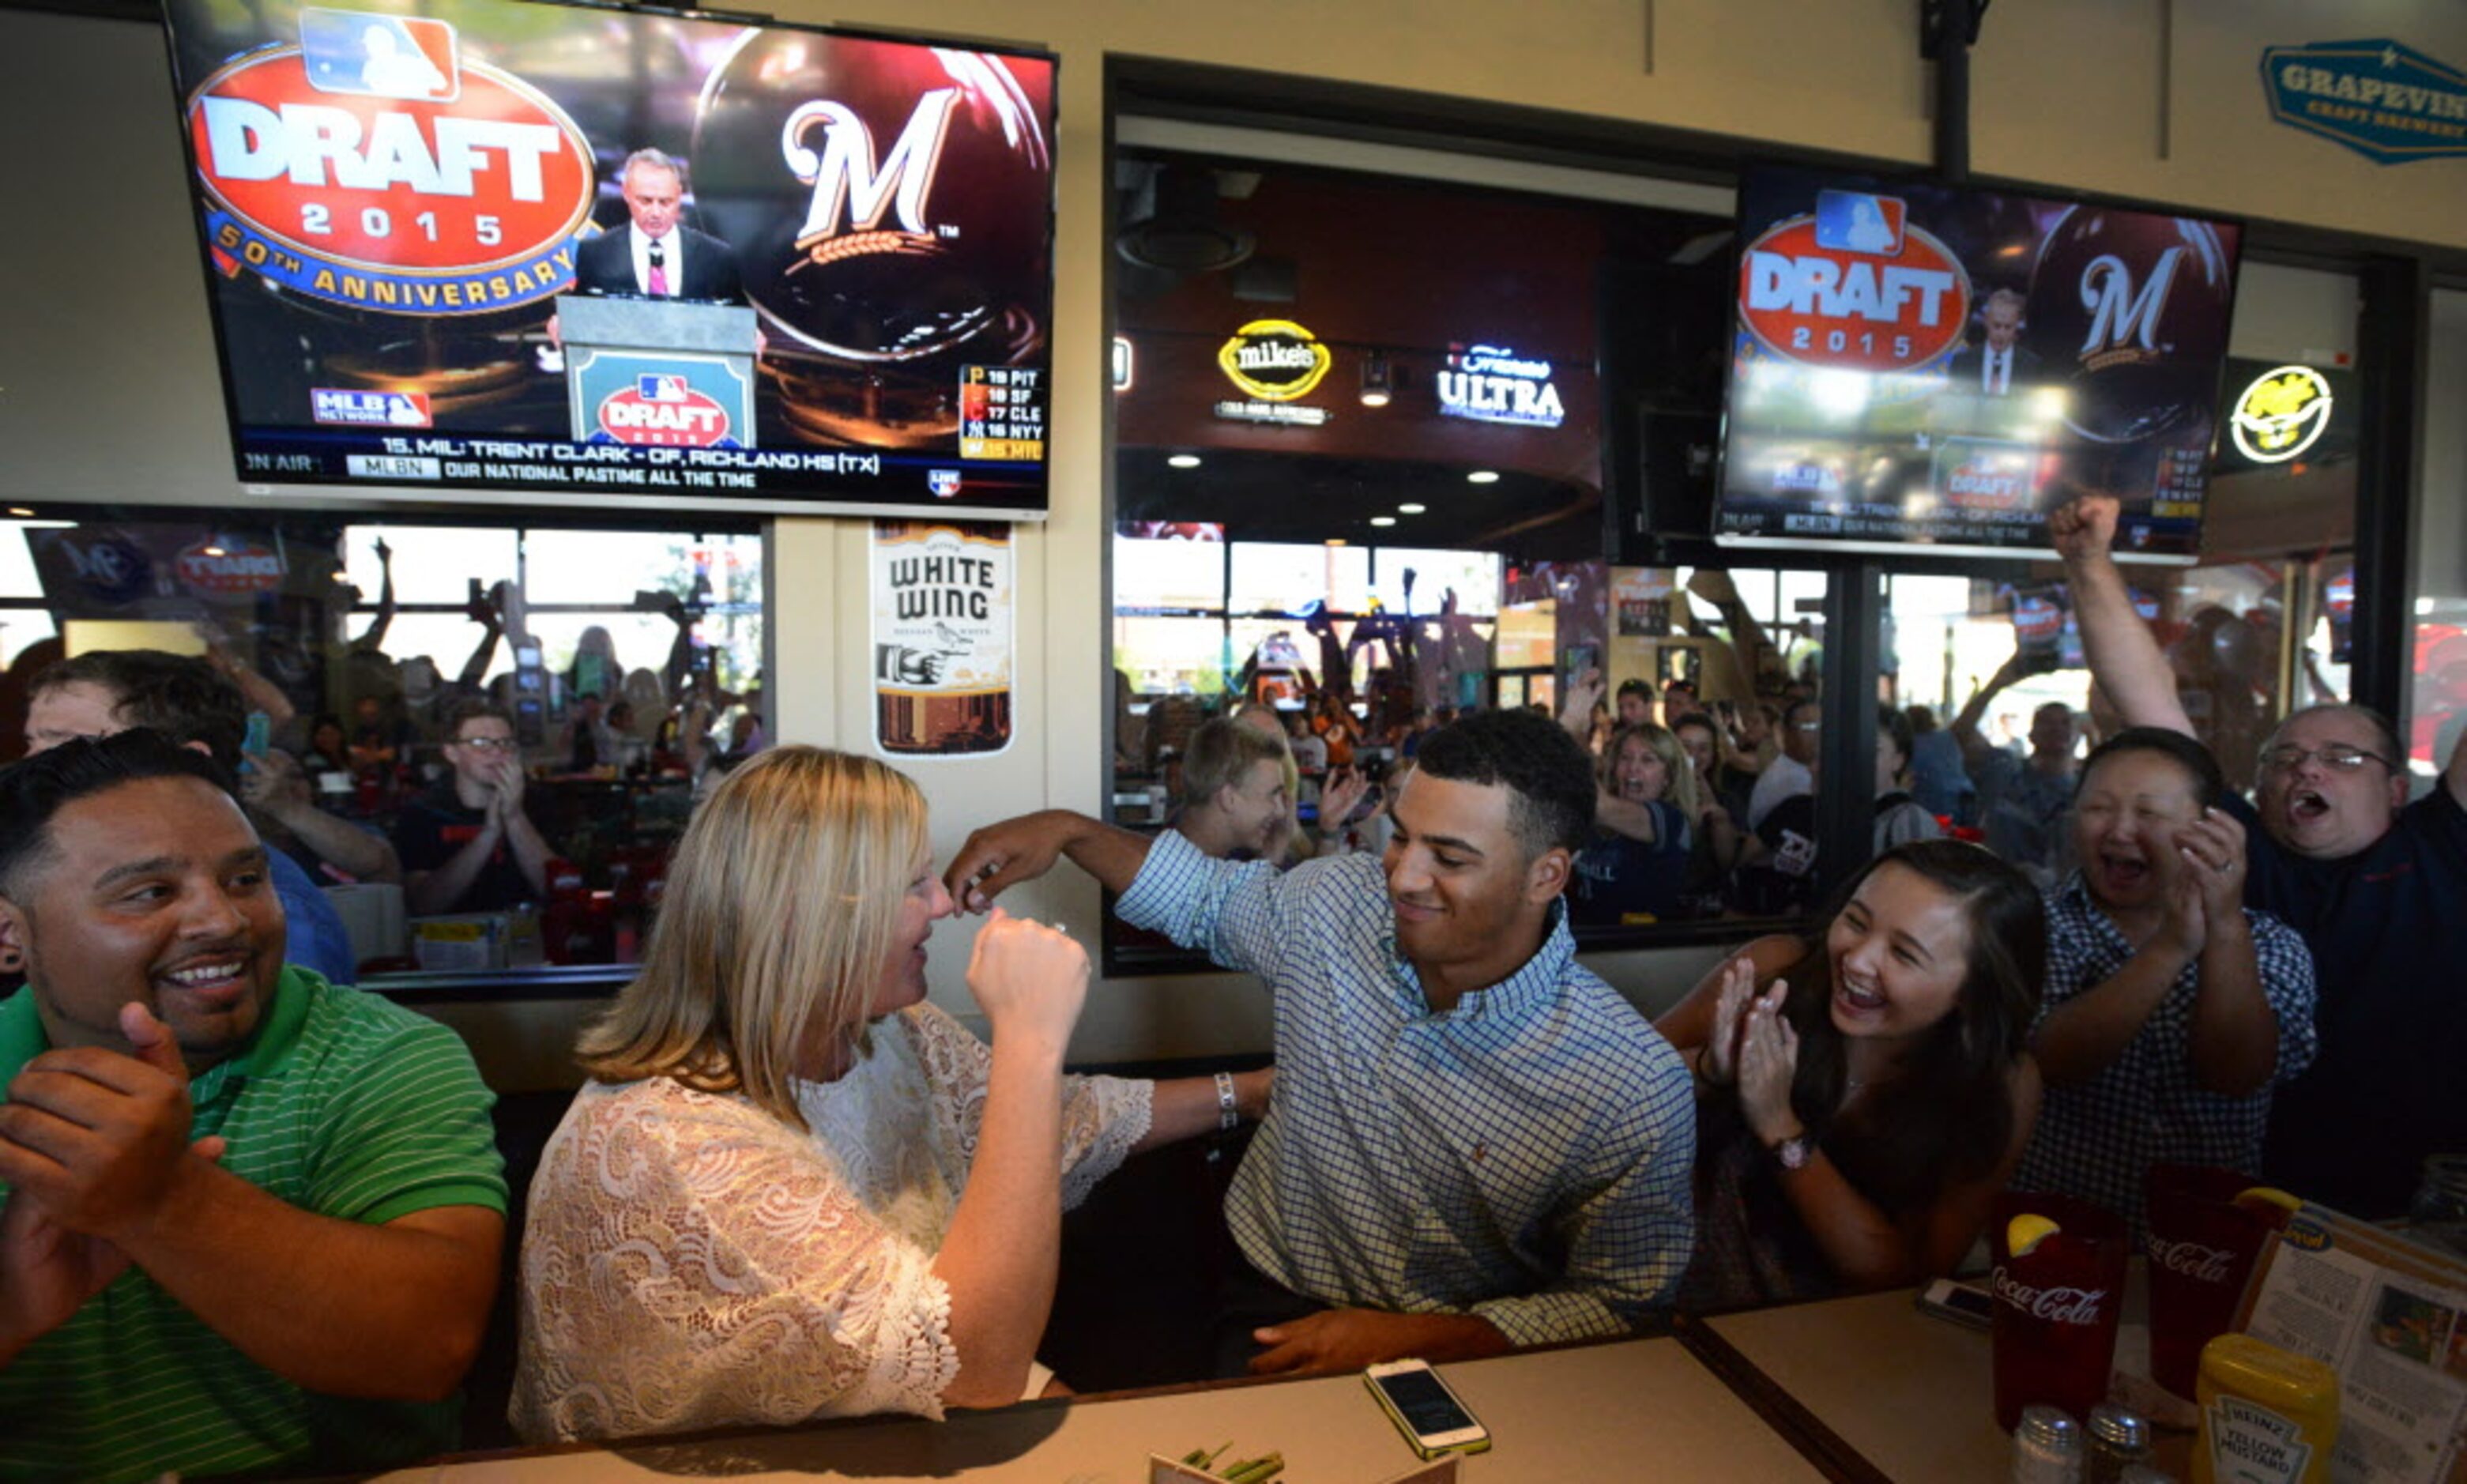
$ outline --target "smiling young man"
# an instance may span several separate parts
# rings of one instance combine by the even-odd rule
[[[492,911],[546,898],[547,866],[553,852],[527,811],[523,757],[509,714],[483,702],[460,706],[450,718],[443,753],[452,773],[404,808],[394,829],[393,843],[402,864],[407,907],[414,915]]]
[[[2428,1154],[2467,1148],[2467,1101],[2455,1087],[2459,1066],[2467,1064],[2467,996],[2458,989],[2467,935],[2467,745],[2455,750],[2435,788],[2411,804],[2404,756],[2389,725],[2367,708],[2336,704],[2292,712],[2261,748],[2253,808],[2231,797],[2226,806],[2249,834],[2245,903],[2275,914],[2302,936],[2317,965],[2320,1055],[2309,1070],[2278,1091],[2271,1114],[2263,1171],[2275,1184],[2362,1217],[2385,1217],[2405,1211]],[[2126,723],[2193,734],[2165,657],[2136,613],[2110,552],[2118,512],[2113,497],[2084,496],[2052,513],[2049,532],[2066,564],[2093,672]]]
[[[947,872],[955,898],[974,911],[1065,855],[1120,895],[1119,914],[1268,980],[1275,1001],[1278,1079],[1270,1112],[1228,1195],[1226,1220],[1244,1257],[1294,1315],[1250,1332],[1254,1372],[1347,1369],[1392,1358],[1466,1359],[1520,1346],[1618,1333],[1669,1298],[1690,1252],[1694,1119],[1688,1072],[1665,1041],[1618,994],[1576,962],[1560,895],[1591,826],[1596,788],[1585,752],[1550,718],[1520,711],[1479,713],[1430,735],[1393,803],[1393,836],[1382,864],[1357,853],[1310,862],[1281,875],[1265,864],[1211,861],[1170,832],[1151,841],[1066,811],[1046,811],[977,831]]]
[[[382,1466],[451,1449],[457,1438],[455,1391],[478,1346],[493,1293],[506,1191],[482,1088],[465,1048],[443,1027],[284,962],[284,920],[267,880],[267,855],[209,758],[144,729],[71,741],[0,773],[0,939],[24,954],[28,983],[0,1011],[0,1415],[8,1418],[0,1476],[97,1479]]]
[[[1193,731],[1183,758],[1179,807],[1171,826],[1204,854],[1220,859],[1280,859],[1294,827],[1294,813],[1284,776],[1289,756],[1281,738],[1227,717],[1211,719]]]

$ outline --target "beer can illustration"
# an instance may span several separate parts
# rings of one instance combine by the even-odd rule
[[[870,561],[876,747],[888,754],[954,756],[1001,753],[1010,744],[1015,590],[1013,550],[1007,527],[995,523],[884,520],[874,523]]]

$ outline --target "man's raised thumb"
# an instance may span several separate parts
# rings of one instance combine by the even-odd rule
[[[191,1075],[171,1031],[143,1003],[132,1001],[123,1006],[120,1015],[120,1026],[138,1059],[185,1083]]]

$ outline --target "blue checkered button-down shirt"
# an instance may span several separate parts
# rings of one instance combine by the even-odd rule
[[[2085,1084],[2048,1088],[2035,1132],[2013,1181],[2016,1187],[2074,1195],[2115,1211],[2141,1229],[2143,1173],[2152,1162],[2184,1162],[2258,1173],[2272,1089],[2238,1097],[2204,1091],[2192,1069],[2191,1032],[2199,986],[2199,962],[2189,961],[2117,1060]],[[2135,956],[2135,947],[2094,904],[2076,871],[2047,896],[2049,967],[2040,1021],[2061,1004],[2108,981]],[[2273,915],[2246,908],[2261,987],[2276,1023],[2278,1043],[2272,1088],[2284,1083],[2310,1066],[2316,1052],[2314,966],[2303,940]]]
[[[1270,1113],[1235,1178],[1226,1204],[1229,1224],[1249,1260],[1286,1288],[1324,1302],[1404,1312],[1463,1311],[1482,1315],[1518,1346],[1615,1333],[1671,1296],[1689,1257],[1694,1119],[1691,1080],[1677,1053],[1628,1002],[1573,960],[1573,941],[1559,909],[1541,950],[1510,978],[1435,1014],[1412,967],[1398,956],[1382,866],[1359,853],[1307,863],[1282,875],[1266,864],[1213,861],[1169,831],[1159,836],[1119,911],[1121,917],[1268,980],[1274,994],[1278,1076]]]

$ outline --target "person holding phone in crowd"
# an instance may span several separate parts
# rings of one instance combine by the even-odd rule
[[[1061,1214],[1131,1153],[1264,1113],[1272,1072],[1161,1082],[1065,1075],[1062,1066],[1090,974],[1084,950],[1058,930],[997,912],[975,938],[966,982],[990,1025],[991,1048],[925,999],[926,939],[953,906],[929,859],[926,802],[914,781],[871,758],[783,745],[731,771],[686,828],[641,972],[578,1043],[587,1083],[544,1151],[523,1243],[520,1358],[510,1417],[532,1442],[605,1438],[891,1411],[940,1417],[948,1406],[992,1406],[1061,1389],[1034,1358],[1056,1284]]]
[[[2314,1056],[2314,965],[2300,938],[2275,917],[2245,906],[2246,831],[2223,806],[2226,783],[2207,749],[2180,731],[2134,727],[2103,742],[2085,763],[2071,821],[2075,870],[2047,896],[2050,934],[2048,982],[2032,1049],[2048,1088],[2042,1116],[2017,1179],[2022,1187],[2077,1196],[2141,1224],[2143,1174],[2157,1161],[2225,1167],[2258,1177],[2272,1090],[2302,1072]]]
[[[1953,1270],[1978,1236],[2028,1141],[2042,1097],[2039,1073],[2026,1046],[2045,970],[2047,933],[2039,893],[2021,873],[1976,845],[1938,839],[1898,846],[1863,868],[1813,932],[1758,938],[1711,973],[1656,1024],[1695,1065],[1703,1148],[1696,1175],[1699,1245],[1681,1294],[1683,1309],[1731,1307],[1902,1285]]]
[[[2407,759],[2388,722],[2365,707],[2335,704],[2297,708],[2279,722],[2261,748],[2252,806],[2230,795],[2221,805],[2244,831],[2250,859],[2243,885],[2246,903],[2277,916],[2305,939],[2317,968],[2319,1055],[2308,1070],[2275,1093],[2262,1166],[2270,1182],[2365,1219],[2405,1212],[2429,1154],[2467,1149],[2467,1100],[2456,1093],[2457,1068],[2467,1065],[2467,997],[2455,990],[2467,943],[2467,744],[2455,749],[2430,793],[2410,803]],[[2049,536],[2063,558],[2093,675],[2126,723],[2196,735],[2159,643],[2136,612],[2111,553],[2120,504],[2111,495],[2083,493],[2049,515]]]

